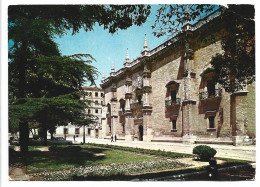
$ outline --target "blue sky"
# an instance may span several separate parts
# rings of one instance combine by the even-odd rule
[[[131,62],[135,58],[140,56],[141,50],[143,49],[144,39],[145,34],[147,35],[148,47],[150,49],[152,49],[160,44],[165,41],[168,37],[164,37],[158,38],[154,37],[152,33],[153,31],[151,27],[154,23],[155,19],[156,11],[159,7],[159,5],[152,5],[151,13],[145,24],[139,27],[135,26],[130,27],[126,30],[120,30],[116,33],[112,35],[105,30],[101,27],[97,26],[94,27],[94,31],[85,32],[84,30],[80,30],[78,34],[72,36],[70,31],[68,34],[54,40],[59,44],[59,49],[63,55],[70,55],[80,53],[90,54],[97,60],[92,65],[96,67],[100,73],[101,73],[96,82],[98,87],[100,83],[102,78],[102,74],[104,71],[105,77],[108,77],[111,70],[112,62],[113,62],[115,67],[115,71],[116,71],[123,67],[123,64],[125,60],[126,53],[126,49],[128,48],[130,60]]]

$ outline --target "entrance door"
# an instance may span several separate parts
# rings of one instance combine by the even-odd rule
[[[139,141],[143,141],[143,126],[141,125],[139,125]]]
[[[95,129],[95,134],[97,139],[99,134],[99,133],[98,129]]]

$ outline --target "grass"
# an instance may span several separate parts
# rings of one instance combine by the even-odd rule
[[[162,165],[158,164],[158,161],[165,161],[169,158],[194,157],[193,155],[176,153],[157,150],[152,150],[119,146],[111,145],[89,144],[87,145],[79,145],[83,149],[79,152],[75,151],[59,152],[41,151],[37,148],[42,148],[45,146],[29,146],[29,154],[25,157],[19,160],[23,162],[27,167],[27,174],[33,174],[45,172],[50,173],[54,177],[48,180],[89,180],[93,179],[102,180],[130,180],[136,177],[140,179],[154,178],[164,176],[204,170],[206,169],[206,167],[202,167],[190,169],[184,169],[188,165],[176,163],[162,163]],[[226,161],[225,163],[218,165],[218,168],[237,165],[246,164],[251,163],[247,161],[222,158],[218,158]],[[19,153],[13,150],[14,146],[10,146],[11,151],[10,158],[10,166],[11,168],[13,163],[17,162]],[[95,172],[81,176],[82,171],[88,170],[88,167],[94,168]],[[67,178],[63,178],[64,175],[59,173],[54,173],[61,171],[68,171],[71,173],[67,173]],[[60,148],[68,148],[68,146],[57,146]],[[146,166],[143,169],[137,168],[142,165]],[[109,172],[101,166],[108,167]],[[177,169],[178,170],[172,171],[168,169]],[[73,178],[74,175],[79,178]],[[149,162],[155,163],[150,165]],[[127,169],[122,170],[122,167]],[[97,172],[103,169],[100,173]],[[110,167],[112,163],[112,168]]]
[[[82,146],[82,152],[68,152],[64,153],[60,152],[56,153],[47,151],[48,152],[42,152],[38,150],[38,146],[29,146],[29,153],[25,160],[27,167],[27,173],[33,173],[47,171],[54,171],[68,169],[74,167],[87,166],[104,165],[108,165],[113,163],[118,164],[128,163],[133,162],[147,161],[158,160],[158,158],[142,155],[138,155],[138,154],[106,149],[102,148],[97,148],[90,146]],[[61,147],[67,147],[65,146],[58,146]]]
[[[158,150],[154,150],[138,148],[128,147],[119,146],[106,144],[107,145],[103,144],[88,143],[88,145],[91,145],[97,147],[102,147],[117,150],[133,152],[143,154],[152,155],[161,157],[174,158],[194,157],[194,155],[190,154],[178,153],[166,151]]]

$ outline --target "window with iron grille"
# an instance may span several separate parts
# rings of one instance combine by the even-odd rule
[[[215,116],[209,116],[208,120],[209,118],[209,128],[215,128],[215,125],[214,120]]]
[[[175,130],[176,130],[177,126],[176,128],[176,120],[172,120],[172,129]]]

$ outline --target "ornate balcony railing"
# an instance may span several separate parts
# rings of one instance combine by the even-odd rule
[[[180,105],[181,103],[181,99],[180,98],[176,98],[176,100],[175,101],[169,100],[165,100],[165,106],[167,106]]]
[[[143,101],[139,102],[138,102],[130,104],[130,109],[133,109],[138,107],[143,106]]]
[[[199,95],[200,100],[208,99],[213,98],[217,98],[222,96],[222,89],[215,89],[215,93],[209,93],[208,91],[200,92]]]

